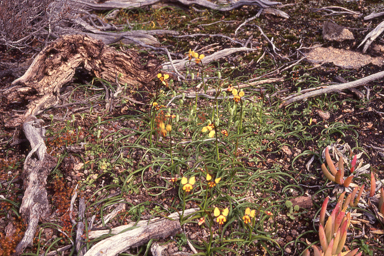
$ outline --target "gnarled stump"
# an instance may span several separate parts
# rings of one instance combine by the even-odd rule
[[[8,127],[14,127],[21,124],[27,116],[38,114],[42,110],[56,103],[59,96],[60,88],[66,83],[72,80],[77,67],[81,66],[88,71],[97,77],[113,83],[119,76],[119,83],[131,85],[137,87],[141,87],[149,82],[158,73],[159,65],[155,59],[149,61],[146,66],[141,64],[139,56],[134,51],[119,52],[99,41],[83,35],[68,35],[62,37],[45,48],[39,53],[23,76],[13,82],[12,87],[3,93],[9,101],[19,101],[28,97],[31,102],[27,105],[27,109],[23,116],[18,118],[14,118],[12,122],[6,122]]]

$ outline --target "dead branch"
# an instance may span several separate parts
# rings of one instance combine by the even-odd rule
[[[374,12],[369,15],[365,17],[364,18],[365,21],[373,19],[384,15],[384,12],[380,12],[376,13]]]
[[[209,64],[211,62],[227,56],[234,53],[244,51],[254,51],[257,49],[253,49],[245,47],[242,47],[238,48],[230,48],[226,49],[216,52],[211,55],[205,56],[205,58],[201,61],[203,65]],[[174,60],[173,62],[175,67],[179,70],[185,69],[186,66],[194,66],[195,62],[194,61],[190,61],[186,59],[181,59],[183,60]],[[162,64],[162,69],[165,70],[171,70],[172,68],[171,64],[169,62]]]
[[[108,1],[101,3],[97,3],[96,1],[88,0],[70,0],[75,4],[76,4],[89,11],[102,10],[109,10],[121,8],[128,9],[136,8],[151,5],[161,1],[159,0],[130,1],[116,0],[112,1]],[[196,5],[208,8],[219,11],[228,11],[239,8],[243,6],[249,6],[256,5],[262,8],[266,8],[277,5],[282,4],[279,2],[274,2],[267,0],[241,0],[228,6],[224,6],[210,2],[206,0],[197,0],[193,1],[183,0],[168,0],[172,3],[177,2],[187,6]]]
[[[84,243],[82,241],[82,236],[84,232],[85,226],[85,211],[86,207],[85,204],[85,200],[82,196],[79,201],[79,206],[78,217],[79,221],[77,223],[76,242],[76,250],[78,254],[76,255],[81,256],[82,256],[85,254],[86,248],[84,247],[82,247]]]
[[[329,14],[325,14],[325,16],[343,15],[355,15],[360,16],[361,14],[360,12],[356,12],[343,7],[335,6],[326,6],[328,7],[324,7],[320,8],[314,10],[317,12],[318,11],[325,11],[330,12]],[[337,10],[341,10],[342,11],[337,11]]]
[[[125,251],[132,247],[137,247],[142,245],[146,243],[152,239],[156,239],[165,238],[174,235],[181,231],[180,223],[177,221],[173,221],[165,219],[147,226],[140,227],[136,229],[122,233],[117,235],[103,240],[92,247],[84,256],[93,256],[98,255],[113,256]]]
[[[245,45],[241,42],[237,40],[235,40],[231,38],[228,36],[227,36],[220,34],[193,34],[189,35],[185,35],[179,36],[174,36],[177,38],[196,37],[200,36],[213,37],[221,37],[231,41],[232,43],[239,44],[242,46],[244,46]]]
[[[27,110],[23,116],[7,125],[10,127],[19,125],[28,115],[35,115],[39,113],[44,109],[57,103],[59,96],[59,92],[61,87],[72,79],[75,73],[76,67],[82,66],[96,77],[103,79],[112,83],[115,82],[116,75],[120,76],[120,83],[126,83],[131,86],[138,87],[142,87],[154,78],[157,73],[159,66],[156,60],[150,60],[146,66],[141,65],[138,55],[132,51],[119,52],[101,42],[86,36],[78,35],[68,36],[61,38],[45,48],[38,54],[24,75],[13,82],[13,86],[3,93],[11,101],[21,100],[27,97],[33,100],[27,106]]]
[[[89,239],[94,239],[100,237],[104,235],[111,234],[116,235],[124,231],[136,226],[139,227],[146,226],[149,224],[154,223],[160,220],[160,218],[154,218],[150,220],[143,220],[136,223],[131,223],[126,225],[120,226],[113,228],[110,230],[93,230],[89,231],[88,235]],[[167,219],[178,220],[182,212],[181,211],[170,214],[166,217]],[[184,216],[192,214],[200,209],[196,208],[192,208],[190,209],[185,210],[184,215]]]
[[[365,43],[363,50],[363,54],[364,53],[366,52],[368,48],[371,44],[384,30],[384,21],[383,21],[373,30],[369,33],[368,33],[364,39],[360,44],[358,47],[358,48]]]
[[[146,243],[150,240],[153,239],[165,238],[169,236],[174,235],[182,230],[179,221],[177,220],[169,220],[170,216],[173,216],[177,219],[180,212],[170,215],[167,219],[146,221],[141,221],[135,226],[133,224],[129,227],[125,226],[119,227],[120,232],[119,230],[116,234],[117,228],[113,229],[112,233],[116,235],[103,240],[92,247],[84,256],[105,255],[116,255],[133,247],[137,247]],[[196,211],[196,209],[189,209],[184,212],[184,216],[190,214]],[[132,230],[126,231],[125,230],[132,227],[137,227],[137,228]],[[89,238],[93,237],[90,231]],[[109,229],[105,232],[109,233]]]
[[[300,95],[300,93],[292,95],[284,99],[284,101],[280,104],[280,108],[288,105],[291,103],[309,98],[327,93],[340,91],[346,89],[354,88],[368,83],[382,78],[384,77],[384,71],[382,71],[360,79],[355,81],[336,85],[328,86],[322,86],[318,88],[318,90],[311,91],[307,93]],[[288,100],[286,99],[289,98]]]
[[[202,97],[210,99],[224,99],[224,97],[217,97],[208,95],[207,93],[215,93],[218,91],[215,89],[209,89],[204,94],[201,90],[199,94],[195,92],[183,95],[184,94],[177,95],[172,98],[168,103],[166,106],[167,107],[176,99],[184,97],[182,96],[189,98]],[[282,78],[272,78],[270,79],[269,79],[242,84],[236,86],[236,89],[240,89],[258,85],[269,83],[281,82],[285,80]],[[228,90],[225,88],[220,90],[223,91],[221,92]],[[233,96],[228,96],[225,98],[233,98]],[[260,88],[262,90],[266,90],[261,88]]]

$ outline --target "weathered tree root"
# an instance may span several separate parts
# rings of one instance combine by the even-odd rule
[[[75,73],[76,68],[81,67],[90,72],[95,76],[109,82],[114,83],[117,76],[120,83],[136,87],[142,87],[154,78],[157,73],[159,66],[155,59],[150,60],[146,66],[142,65],[138,56],[134,51],[119,52],[99,41],[83,35],[68,35],[62,37],[45,48],[38,54],[24,75],[13,82],[11,87],[3,93],[9,101],[20,101],[26,99],[31,99],[24,116],[10,120],[5,124],[9,127],[14,127],[19,125],[24,122],[25,118],[32,115],[36,115],[45,109],[57,103],[61,87],[66,83],[71,81]]]
[[[47,154],[43,138],[45,134],[45,130],[41,126],[42,120],[39,120],[34,117],[28,117],[23,126],[24,132],[31,145],[32,149],[26,158],[24,165],[23,175],[25,176],[24,181],[25,192],[22,201],[20,212],[23,219],[28,225],[23,238],[17,246],[15,255],[20,255],[26,247],[32,244],[33,239],[39,220],[43,220],[48,218],[50,214],[50,207],[47,196],[47,192],[45,188],[47,177],[52,169],[56,166],[57,159]],[[37,154],[38,159],[32,158],[33,153]]]

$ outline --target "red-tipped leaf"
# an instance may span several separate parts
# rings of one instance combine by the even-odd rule
[[[319,229],[319,237],[321,246],[323,251],[326,251],[327,247],[328,249],[328,244],[326,236],[323,225],[320,224]]]
[[[343,205],[343,207],[342,211],[346,212],[344,211],[346,211],[348,206],[349,206],[351,199],[351,194],[349,194],[346,199]]]
[[[359,249],[360,248],[357,248],[349,252],[345,255],[343,256],[355,256]]]
[[[335,182],[335,178],[328,170],[324,163],[321,165],[321,168],[323,173],[326,177],[328,179],[334,182]]]
[[[371,183],[370,192],[369,196],[372,197],[373,197],[376,189],[376,183],[374,175],[374,174],[371,170]]]
[[[329,244],[328,248],[327,249],[324,253],[324,256],[332,256],[332,252],[334,241],[334,239],[332,239]]]
[[[379,207],[380,210],[384,204],[384,188],[382,187],[380,191]]]
[[[338,170],[335,176],[335,180],[337,184],[342,185],[343,185],[344,181],[344,171],[342,170]]]
[[[322,251],[318,249],[320,248],[316,247],[318,246],[312,245],[312,249],[314,250],[314,256],[322,256]]]
[[[332,248],[332,255],[335,255],[336,253],[337,248],[340,240],[340,230],[338,230],[334,239],[334,242]]]
[[[327,147],[325,151],[325,158],[328,166],[330,170],[334,176],[336,175],[337,171],[331,159],[329,152],[329,148]]]
[[[335,222],[335,230],[336,232],[339,228],[341,224],[343,219],[344,219],[345,213],[346,212],[342,211],[337,215]]]
[[[357,193],[357,191],[359,187],[357,185],[353,190],[351,196],[350,206],[352,207],[356,207],[357,205],[354,204],[355,197]]]
[[[343,185],[345,186],[343,187],[347,187],[345,188],[349,187],[350,183],[351,183],[354,176],[355,175],[350,175],[350,176],[346,178]]]
[[[341,195],[340,193],[339,199],[338,197],[337,203],[340,203],[340,205],[343,204],[346,191],[344,191]]]
[[[365,184],[363,184],[360,189],[359,192],[359,193],[356,199],[355,200],[355,205],[357,206],[359,201],[360,201],[361,196],[363,191],[364,191]]]
[[[328,244],[331,240],[334,232],[333,227],[334,229],[334,221],[335,217],[334,214],[331,214],[328,218],[328,219],[325,226],[325,231],[327,242]]]
[[[329,201],[329,197],[327,196],[322,205],[322,207],[320,213],[320,224],[324,226],[325,219],[325,215],[327,207],[328,201]]]

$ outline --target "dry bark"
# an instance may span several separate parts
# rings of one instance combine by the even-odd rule
[[[97,77],[113,83],[119,76],[119,83],[126,84],[136,87],[141,87],[151,81],[156,74],[159,67],[155,60],[150,60],[146,66],[141,65],[139,57],[134,51],[119,52],[101,42],[87,36],[77,35],[72,35],[68,36],[64,36],[45,48],[39,53],[23,76],[13,82],[11,87],[3,93],[9,101],[31,100],[24,115],[7,122],[7,127],[14,127],[21,124],[27,116],[36,115],[45,109],[57,103],[60,95],[60,88],[66,83],[71,81],[75,73],[76,68],[82,67]]]

